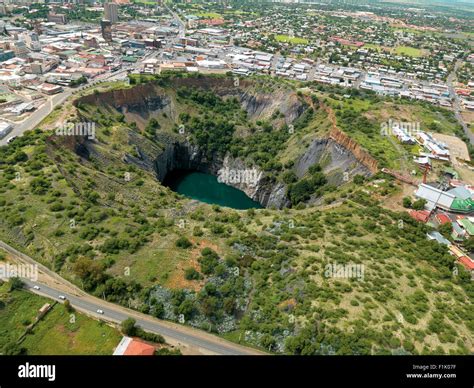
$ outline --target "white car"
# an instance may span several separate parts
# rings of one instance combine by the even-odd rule
[[[36,290],[40,290],[40,287],[36,285],[37,286],[32,287]]]
[[[63,295],[59,295],[59,299],[64,300],[66,300],[66,297]]]
[[[11,143],[11,142],[17,138],[17,136],[12,136],[7,139],[7,144]]]
[[[97,312],[98,314],[102,314],[103,316],[104,312],[104,311],[100,309],[98,309]]]

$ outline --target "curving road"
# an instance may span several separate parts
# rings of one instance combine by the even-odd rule
[[[193,329],[185,328],[165,322],[160,321],[151,317],[143,317],[135,311],[126,309],[119,306],[112,306],[107,302],[100,300],[102,299],[88,297],[86,298],[66,293],[42,284],[22,279],[25,284],[25,288],[35,293],[61,302],[60,295],[65,297],[70,301],[72,306],[78,310],[99,319],[115,323],[120,323],[130,317],[136,319],[137,325],[147,331],[159,334],[172,343],[191,347],[196,350],[198,354],[233,355],[246,355],[259,354],[259,352],[241,347],[218,338],[212,338],[213,336]],[[99,309],[103,311],[103,314],[96,313]],[[39,286],[39,290],[34,289],[33,286]]]
[[[66,297],[77,310],[101,320],[114,323],[120,323],[130,317],[136,320],[137,324],[147,331],[162,335],[169,344],[182,348],[185,354],[212,355],[263,355],[263,352],[236,344],[204,331],[166,321],[160,320],[131,309],[111,303],[88,294],[31,258],[0,240],[0,249],[4,249],[17,260],[23,263],[37,265],[40,274],[48,276],[48,284],[22,279],[26,289],[35,293],[61,302],[60,295]],[[103,310],[103,314],[96,313],[98,309]],[[39,286],[39,290],[34,288]]]

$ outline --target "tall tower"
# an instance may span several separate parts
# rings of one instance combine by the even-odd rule
[[[102,37],[103,37],[105,41],[110,42],[112,41],[112,35],[111,22],[108,20],[103,19],[101,22],[101,27]]]
[[[110,3],[110,2],[104,4],[104,19],[108,20],[112,23],[117,23],[118,21],[118,5],[115,3]]]

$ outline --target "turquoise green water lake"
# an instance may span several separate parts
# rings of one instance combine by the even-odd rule
[[[215,176],[201,172],[182,170],[174,170],[167,175],[164,184],[169,187],[174,191],[187,197],[211,204],[215,204],[236,209],[263,208],[260,204],[250,198],[243,192],[235,188],[219,182]]]

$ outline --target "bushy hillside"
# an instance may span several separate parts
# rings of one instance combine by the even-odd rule
[[[0,149],[0,238],[36,258],[89,292],[159,317],[211,330],[229,338],[275,352],[297,354],[464,353],[473,352],[472,284],[461,267],[455,276],[453,260],[444,247],[426,239],[427,227],[416,223],[403,214],[388,211],[366,193],[372,186],[368,174],[338,186],[331,184],[330,162],[321,160],[297,175],[291,161],[302,155],[301,144],[317,144],[332,127],[325,110],[315,105],[324,97],[287,90],[295,104],[306,108],[277,113],[270,109],[255,110],[256,99],[266,106],[264,97],[249,93],[254,85],[234,97],[219,95],[223,87],[212,90],[183,89],[180,83],[168,85],[153,85],[159,98],[146,100],[153,112],[141,112],[142,105],[120,111],[112,95],[92,95],[76,104],[76,119],[92,118],[98,123],[96,139],[56,136],[51,132],[33,131]],[[170,150],[168,141],[184,142],[179,131],[181,123],[188,129],[186,141],[205,149],[208,160],[219,153],[231,153],[273,175],[271,182],[287,182],[289,192],[303,199],[293,208],[238,211],[188,200],[162,186],[157,178],[158,161],[152,158]],[[355,276],[342,278],[330,270],[332,264],[355,266]],[[305,206],[307,190],[310,196],[323,196],[322,206]],[[397,190],[396,185],[388,179],[379,198]],[[297,128],[280,139],[281,125]],[[140,116],[142,121],[134,125],[129,118]],[[221,141],[205,134],[208,127]],[[98,97],[105,103],[98,105],[89,103]],[[358,164],[354,155],[349,164]],[[258,148],[268,142],[270,148]]]

